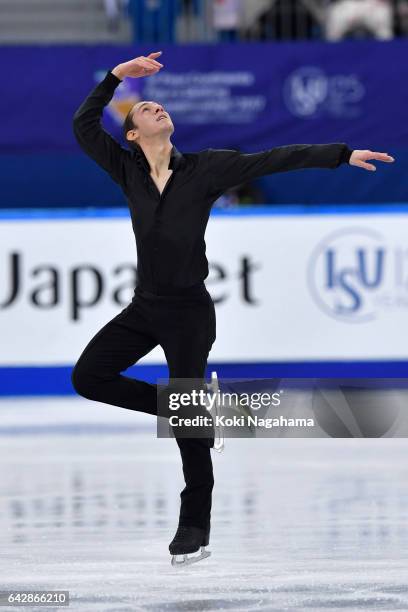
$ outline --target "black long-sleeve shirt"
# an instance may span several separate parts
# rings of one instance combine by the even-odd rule
[[[352,151],[346,144],[293,145],[278,147],[255,153],[242,153],[232,150],[210,148],[193,153],[181,153],[173,144],[169,165],[173,171],[161,195],[150,174],[150,166],[142,150],[129,150],[123,147],[102,128],[101,121],[104,107],[108,104],[121,80],[109,71],[105,77],[86,98],[75,113],[73,125],[75,135],[82,149],[102,167],[121,187],[126,197],[130,211],[137,249],[137,285],[155,294],[168,294],[181,292],[187,288],[202,283],[209,273],[204,236],[212,205],[228,188],[267,174],[305,168],[337,168],[340,164],[349,162]]]

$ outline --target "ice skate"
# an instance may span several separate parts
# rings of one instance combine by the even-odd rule
[[[214,407],[212,412],[212,416],[214,420],[214,443],[212,449],[217,452],[223,452],[225,445],[223,426],[217,422],[217,417],[221,416],[220,404],[218,395],[219,391],[219,386],[217,374],[215,371],[212,371],[211,376],[211,383],[207,384],[207,391],[217,396],[217,400],[214,404]]]
[[[171,564],[175,567],[183,567],[200,561],[210,556],[211,552],[205,549],[209,542],[209,528],[206,530],[196,527],[190,526],[179,526],[173,540],[169,546],[169,550],[172,556]]]

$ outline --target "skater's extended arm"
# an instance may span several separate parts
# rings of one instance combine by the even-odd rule
[[[77,140],[82,149],[103,168],[107,171],[116,182],[124,186],[126,178],[125,173],[125,161],[130,155],[130,151],[123,147],[102,127],[101,122],[104,108],[109,104],[117,87],[126,76],[132,77],[147,76],[155,73],[162,65],[153,58],[161,54],[153,53],[148,57],[141,56],[130,61],[116,66],[112,71],[108,71],[105,77],[92,91],[86,98],[74,114],[73,123],[73,130]]]
[[[335,143],[333,144],[305,144],[282,146],[255,153],[243,153],[234,150],[220,149],[208,149],[208,163],[209,181],[213,192],[221,192],[229,188],[247,181],[269,174],[307,168],[327,168],[334,169],[345,163],[356,165],[371,170],[376,167],[366,163],[367,159],[376,159],[382,161],[394,161],[387,154],[368,151],[352,151],[345,143]]]

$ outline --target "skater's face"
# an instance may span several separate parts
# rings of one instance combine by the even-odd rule
[[[134,105],[130,113],[133,127],[127,131],[126,136],[128,140],[132,140],[138,144],[142,141],[162,134],[168,137],[174,132],[174,126],[170,116],[164,107],[160,103],[152,101],[141,101]]]

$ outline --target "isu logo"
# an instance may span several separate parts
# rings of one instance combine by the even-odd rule
[[[365,88],[358,76],[354,74],[339,74],[329,75],[319,67],[311,66],[305,66],[296,70],[289,75],[284,83],[283,92],[284,101],[289,111],[297,117],[305,119],[325,116],[338,117],[355,117],[361,115],[361,108],[358,104],[363,98],[365,94]]]
[[[333,233],[318,245],[312,255],[309,263],[308,278],[309,287],[313,297],[318,306],[327,314],[344,321],[361,322],[372,320],[376,315],[378,308],[382,305],[387,289],[387,271],[389,271],[390,255],[384,243],[382,236],[376,232],[368,229],[347,229]]]

